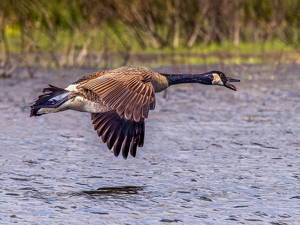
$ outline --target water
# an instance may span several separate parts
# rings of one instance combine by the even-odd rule
[[[35,79],[26,79],[21,76],[8,80],[0,80],[0,141],[1,145],[0,156],[0,224],[192,224],[300,224],[300,218],[300,92],[299,65],[285,67],[284,73],[274,73],[271,68],[258,67],[256,71],[264,72],[249,74],[236,71],[234,77],[242,79],[242,83],[237,83],[238,93],[222,87],[198,85],[188,85],[176,86],[168,91],[167,98],[163,98],[163,94],[158,94],[156,107],[146,122],[146,135],[144,148],[138,148],[137,157],[125,160],[121,157],[115,158],[102,142],[93,129],[89,114],[69,111],[29,119],[29,107],[48,83],[64,87],[78,78],[92,71],[87,69],[72,69],[60,71],[42,70]],[[155,71],[172,72],[171,68],[160,68]],[[195,67],[190,69],[195,72],[200,69]],[[186,73],[185,67],[179,70]]]

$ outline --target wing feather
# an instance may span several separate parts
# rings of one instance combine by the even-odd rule
[[[155,96],[154,89],[151,83],[151,78],[152,72],[148,69],[140,67],[121,67],[121,68],[114,70],[109,71],[101,76],[86,82],[78,86],[78,88],[82,88],[84,90],[89,90],[98,95],[103,104],[117,111],[120,116],[124,113],[125,118],[128,119],[133,118],[137,122],[139,122],[141,118],[147,118],[150,109],[154,109],[155,101]]]
[[[125,112],[124,114],[126,119],[130,119],[131,118],[133,109],[135,105],[137,99],[137,95],[139,95],[135,92],[134,92],[132,97],[129,100],[126,106]]]
[[[114,149],[115,156],[118,156],[122,150],[122,156],[126,159],[129,153],[134,157],[136,156],[137,145],[138,146],[142,147],[144,138],[144,121],[143,117],[138,123],[132,118],[128,120],[124,115],[119,115],[116,111],[112,110],[107,112],[101,113],[92,113],[91,118],[93,121],[94,127],[98,134],[102,139],[105,144],[106,141],[108,149]]]
[[[133,113],[133,117],[135,121],[139,119],[140,118],[142,106],[144,97],[142,94],[139,94],[139,95],[136,101],[135,106]]]
[[[123,101],[119,103],[116,108],[116,111],[121,115],[124,111],[127,105],[131,98],[131,96],[135,93],[132,91],[131,90],[129,94],[128,92],[128,95],[122,100]]]
[[[150,97],[146,96],[148,97],[144,100],[144,103],[142,107],[142,114],[145,119],[146,117],[147,119],[149,110],[150,106],[149,108],[150,101]]]
[[[119,103],[123,101],[126,96],[127,96],[130,91],[131,90],[125,89],[125,92],[117,99],[115,101],[112,106],[112,109],[116,109],[116,108],[119,104]]]

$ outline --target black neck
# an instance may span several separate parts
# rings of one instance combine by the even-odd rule
[[[187,83],[198,83],[211,85],[212,83],[213,77],[212,73],[208,72],[210,73],[198,74],[160,74],[167,78],[169,86],[178,84]]]

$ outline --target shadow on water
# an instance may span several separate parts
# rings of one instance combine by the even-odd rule
[[[142,191],[145,187],[141,186],[121,186],[117,187],[106,187],[98,188],[97,190],[87,191],[83,191],[83,193],[93,196],[108,196],[123,195],[127,195],[127,194],[131,195],[138,194],[138,191]]]

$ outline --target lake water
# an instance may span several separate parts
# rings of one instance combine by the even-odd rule
[[[233,77],[242,79],[242,83],[236,83],[237,92],[219,86],[183,85],[170,88],[165,99],[162,93],[157,95],[156,109],[152,111],[146,122],[146,134],[144,148],[138,148],[137,157],[125,160],[121,157],[116,158],[101,141],[93,129],[89,114],[70,111],[33,118],[29,117],[30,107],[44,88],[49,84],[64,87],[78,78],[96,70],[90,69],[41,70],[34,79],[23,78],[22,73],[13,79],[0,80],[0,166],[0,224],[132,224],[271,224],[275,225],[300,224],[300,65],[283,65],[278,71],[269,65],[243,66],[251,68],[250,72],[235,68]],[[155,71],[174,72],[172,68],[164,67],[154,69]],[[203,67],[191,67],[190,72],[205,72]],[[183,66],[175,71],[184,73],[189,70]],[[225,67],[225,71],[230,74],[230,68]],[[204,69],[219,69],[212,66]]]

